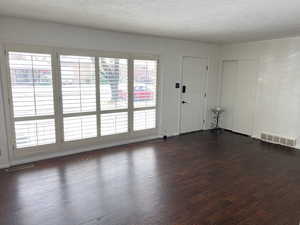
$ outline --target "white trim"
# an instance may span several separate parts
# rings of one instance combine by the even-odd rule
[[[114,58],[137,58],[143,60],[157,60],[161,57],[160,56],[156,54],[144,52],[130,52],[99,50],[90,49],[82,48],[68,48],[55,46],[39,45],[29,44],[15,43],[7,41],[3,41],[2,43],[4,47],[4,49],[8,49],[11,51],[33,51],[36,53],[44,53],[48,54],[48,52],[55,52],[61,55],[65,55],[64,54],[68,55],[87,56],[96,57],[100,55],[101,57]]]
[[[146,110],[157,109],[157,107],[155,106],[148,106],[150,107],[147,106],[145,107],[140,107],[134,108],[134,111],[142,111]]]
[[[5,169],[10,167],[10,164],[8,163],[2,163],[4,164],[0,164],[0,169]]]
[[[25,121],[36,120],[51,119],[55,119],[55,115],[43,115],[39,116],[31,116],[19,117],[15,117],[14,120],[15,122],[20,121]]]
[[[95,86],[96,90],[96,117],[97,127],[96,125],[97,131],[97,137],[100,137],[101,135],[101,118],[100,114],[101,110],[100,95],[100,80],[99,61],[99,57],[97,56],[95,56],[95,72],[96,78],[95,76],[96,88]]]
[[[162,102],[160,97],[161,95],[161,88],[159,80],[160,81],[161,80],[160,71],[159,58],[155,59],[139,57],[135,57],[130,60],[132,64],[131,67],[132,71],[131,76],[132,82],[131,91],[132,91],[131,95],[132,101],[131,100],[132,105],[131,106],[132,120],[134,120],[134,113],[135,111],[139,111],[155,109],[155,128],[152,128],[160,132],[161,126],[160,128],[161,114],[160,110],[161,106],[161,102]],[[155,61],[156,63],[156,84],[155,82],[156,88],[155,105],[153,106],[147,107],[134,107],[134,100],[133,102],[134,94],[134,61],[137,60],[144,60]],[[132,132],[134,133],[143,131],[144,130],[138,131],[134,131],[134,121],[132,121]]]
[[[127,112],[130,110],[127,108],[123,108],[125,109],[118,109],[108,110],[104,110],[100,111],[100,115],[103,114],[108,114],[122,112]]]
[[[73,113],[69,113],[63,114],[63,118],[72,117],[86,116],[93,115],[94,115],[98,112],[96,111],[93,111],[89,112],[83,112]]]
[[[64,142],[64,136],[63,111],[62,92],[61,75],[59,54],[57,54],[53,49],[53,53],[52,58],[55,58],[52,62],[53,73],[55,77],[53,81],[55,81],[53,88],[53,90],[57,93],[53,93],[54,99],[54,103],[57,103],[53,106],[55,107],[56,125],[56,143],[61,144]]]
[[[128,132],[131,133],[133,132],[133,126],[134,120],[133,121],[134,108],[134,76],[134,59],[132,58],[131,57],[128,61],[128,99]]]
[[[135,143],[152,140],[157,139],[162,137],[158,135],[152,135],[154,136],[141,137],[129,140],[127,140],[111,143],[101,144],[97,144],[92,146],[80,148],[64,151],[65,152],[60,151],[52,153],[41,155],[32,156],[27,158],[13,160],[10,165],[5,165],[4,163],[3,168],[11,166],[19,165],[21,164],[33,162],[48,159],[55,158],[63,156],[72,155],[85,152],[100,150],[106,148],[120,146],[128,144]],[[2,165],[0,165],[0,169],[1,167]]]
[[[1,141],[0,148],[0,167],[7,165],[9,161],[9,150],[8,152],[9,144],[8,132],[7,119],[7,111],[5,108],[5,104],[8,99],[5,98],[5,94],[4,83],[5,79],[4,76],[6,72],[6,68],[5,59],[6,58],[3,46],[0,43],[0,51],[1,49],[0,56],[0,107],[1,105],[0,114],[0,121],[2,124],[1,128],[0,126],[0,132],[4,135],[0,136],[0,143]]]

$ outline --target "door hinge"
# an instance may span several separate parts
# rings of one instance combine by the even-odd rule
[[[207,72],[209,68],[207,65],[206,68]]]

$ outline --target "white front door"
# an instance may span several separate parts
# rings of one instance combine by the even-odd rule
[[[191,132],[203,129],[204,121],[204,117],[205,83],[205,79],[207,71],[208,60],[204,58],[188,57],[183,57],[182,71],[181,102],[181,133]]]

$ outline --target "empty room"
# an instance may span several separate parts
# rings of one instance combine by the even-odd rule
[[[300,217],[300,1],[248,0],[151,0],[80,0],[0,0],[0,225],[299,225]]]

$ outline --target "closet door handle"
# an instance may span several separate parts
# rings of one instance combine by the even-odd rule
[[[186,86],[184,84],[182,87],[182,93],[186,93]]]

